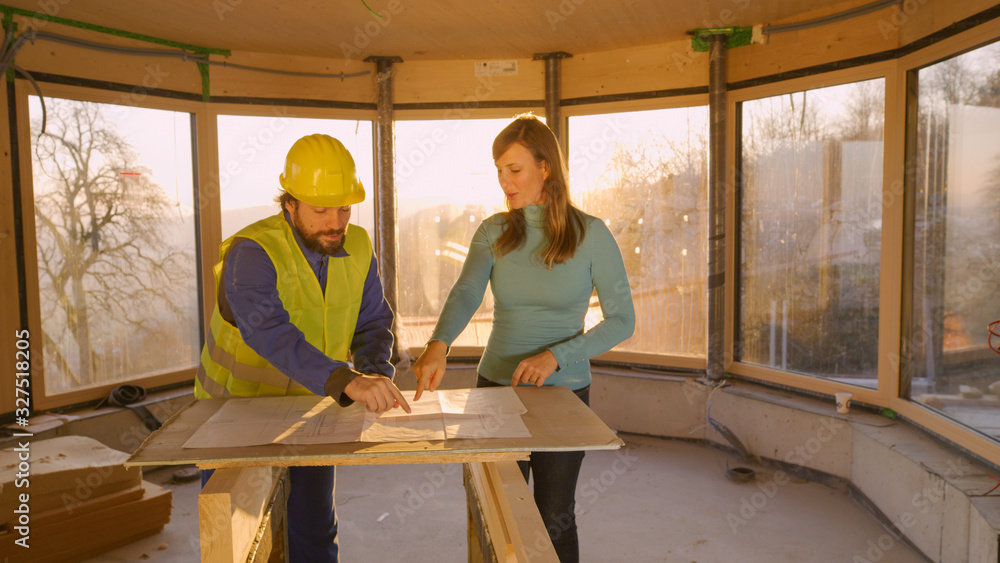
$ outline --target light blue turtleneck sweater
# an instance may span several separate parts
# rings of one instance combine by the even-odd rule
[[[544,204],[524,207],[527,230],[526,243],[519,249],[500,257],[493,251],[505,220],[504,214],[493,215],[481,223],[474,235],[460,276],[451,290],[431,338],[451,345],[466,326],[481,303],[489,281],[495,303],[492,332],[478,368],[481,375],[494,382],[509,385],[513,373],[520,361],[549,349],[560,364],[557,371],[546,380],[545,385],[565,385],[574,391],[591,383],[589,359],[607,351],[632,335],[635,325],[635,314],[628,280],[618,245],[602,220],[585,214],[585,237],[572,258],[549,269],[535,257],[548,242],[544,232]],[[584,319],[595,287],[605,319],[584,333]]]

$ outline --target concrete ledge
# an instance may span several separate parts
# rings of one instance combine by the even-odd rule
[[[832,398],[823,400],[741,381],[717,390],[689,378],[632,374],[625,370],[595,370],[593,379],[592,408],[610,427],[621,431],[698,441],[736,453],[726,439],[706,423],[706,413],[730,430],[766,466],[784,468],[795,475],[808,477],[836,488],[845,482],[858,502],[883,521],[887,532],[873,541],[867,554],[859,554],[855,561],[882,561],[896,541],[905,541],[935,562],[974,561],[998,561],[1000,557],[1000,496],[984,496],[998,483],[984,466],[967,453],[950,448],[915,427],[858,408],[846,415],[836,413]]]

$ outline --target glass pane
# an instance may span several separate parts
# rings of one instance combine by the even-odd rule
[[[742,185],[738,357],[742,361],[825,378],[835,379],[866,387],[876,388],[880,244],[881,233],[884,82],[880,79],[749,101],[742,104]]]
[[[920,70],[917,74],[918,85],[915,165],[912,170],[915,187],[914,245],[911,314],[912,322],[900,348],[904,359],[901,376],[904,396],[919,401],[991,436],[1000,437],[1000,412],[998,376],[1000,360],[989,348],[988,323],[1000,318],[1000,287],[997,283],[1000,260],[1000,93],[1000,44],[993,44]],[[992,343],[995,347],[1000,341],[994,336]]]
[[[280,189],[278,179],[284,168],[285,157],[290,147],[301,137],[316,133],[327,134],[341,141],[354,158],[358,174],[366,192],[366,199],[353,207],[351,222],[364,228],[374,242],[374,199],[372,129],[372,121],[298,118],[288,117],[281,109],[276,109],[271,117],[222,115],[218,116],[219,154],[219,173],[217,188],[220,194],[223,240],[253,222],[278,213],[280,207],[274,200]]]
[[[200,347],[194,227],[190,114],[133,107],[45,98],[46,128],[41,132],[42,108],[38,98],[31,96],[30,105],[37,250],[45,366],[45,392],[49,394],[123,381],[156,373],[196,367]]]
[[[696,107],[572,117],[568,120],[570,184],[575,203],[588,213],[605,220],[618,243],[626,265],[637,316],[636,333],[615,350],[700,357],[706,355],[707,267],[707,211],[708,107]],[[587,319],[588,328],[603,318],[595,295]]]
[[[429,338],[448,293],[461,271],[473,234],[483,219],[505,209],[502,192],[497,181],[491,150],[493,139],[511,120],[507,119],[400,121],[396,123],[396,164],[399,298],[397,317],[399,346],[422,348]],[[467,327],[452,345],[485,347],[491,330],[493,304],[491,292],[487,289],[483,303]]]

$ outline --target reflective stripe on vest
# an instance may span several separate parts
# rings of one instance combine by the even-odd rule
[[[363,289],[372,258],[372,251],[366,230],[356,225],[350,225],[344,240],[347,257],[329,257],[327,267],[327,283],[324,293],[315,274],[303,255],[283,214],[279,213],[250,225],[225,241],[220,248],[220,260],[214,268],[217,293],[226,254],[236,239],[250,239],[261,245],[275,266],[279,297],[292,323],[302,331],[307,341],[334,360],[347,361],[357,321]],[[244,342],[238,328],[223,319],[217,304],[214,309],[195,384],[196,398],[301,394],[309,394],[309,390],[286,376],[257,354]],[[271,309],[261,304],[261,319],[270,314]]]

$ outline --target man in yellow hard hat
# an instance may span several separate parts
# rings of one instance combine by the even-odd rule
[[[378,413],[398,406],[409,412],[409,406],[391,380],[395,370],[390,362],[393,338],[390,331],[393,315],[385,299],[369,237],[363,228],[349,224],[351,206],[364,200],[365,192],[357,176],[354,160],[342,143],[328,135],[314,134],[297,140],[287,153],[278,201],[280,213],[247,226],[222,243],[216,268],[217,299],[195,383],[196,398],[245,397],[302,394],[330,395],[343,407],[357,401],[365,403],[367,410]],[[338,561],[337,524],[334,502],[335,467],[291,467],[287,518],[291,561]],[[203,484],[210,473],[203,472]]]

